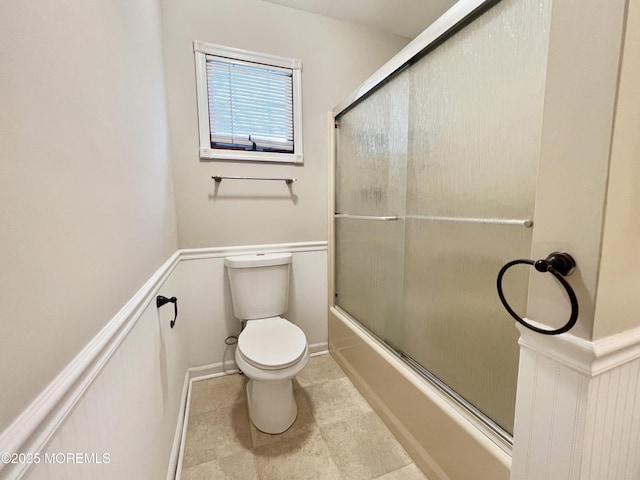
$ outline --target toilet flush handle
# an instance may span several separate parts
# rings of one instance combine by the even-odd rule
[[[173,303],[174,307],[174,319],[170,323],[170,327],[173,328],[176,322],[178,313],[177,300],[176,296],[169,298],[160,295],[156,297],[156,303],[157,309],[164,305],[168,303]]]

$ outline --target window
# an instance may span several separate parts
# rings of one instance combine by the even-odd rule
[[[289,59],[232,48],[196,42],[194,44],[200,144],[200,157],[207,159],[237,160],[294,163],[302,163],[301,61]]]

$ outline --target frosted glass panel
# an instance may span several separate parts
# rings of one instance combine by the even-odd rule
[[[403,215],[405,202],[408,96],[409,72],[398,76],[385,85],[373,95],[351,109],[339,119],[336,138],[338,154],[338,161],[336,167],[336,212],[348,214],[387,216]]]
[[[530,250],[531,229],[516,226],[482,225],[463,223],[435,222],[407,219],[405,259],[404,282],[404,317],[402,325],[402,350],[507,431],[512,432],[518,357],[518,334],[513,320],[502,307],[496,293],[496,274],[505,262],[517,258],[528,258]],[[509,270],[509,278],[505,279],[506,294],[513,308],[521,312],[525,311],[528,278],[528,268]]]
[[[402,332],[401,326],[404,221],[376,221],[345,219],[336,219],[336,264],[335,277],[336,304],[362,323],[384,340],[393,345],[400,343]]]
[[[502,265],[514,258],[530,258],[531,230],[519,226],[444,222],[421,218],[445,217],[480,219],[532,219],[541,130],[549,11],[548,5],[538,0],[519,0],[502,2],[411,67],[407,179],[407,223],[404,286],[405,311],[403,341],[404,351],[507,431],[512,433],[518,358],[517,336],[513,321],[500,305],[495,288],[495,278]],[[509,278],[509,298],[517,311],[526,312],[527,270]]]
[[[541,130],[547,42],[548,6],[539,0],[505,0],[411,67],[408,163],[407,214],[471,217],[530,218],[532,214]]]
[[[338,157],[336,168],[336,211],[345,214],[363,216],[399,216],[399,221],[382,221],[374,219],[336,218],[336,303],[379,336],[391,343],[399,341],[401,330],[398,326],[401,320],[404,235],[404,223],[402,219],[404,212],[406,176],[406,153],[408,118],[408,94],[409,74],[400,74],[371,96],[343,115],[339,120],[336,138]]]
[[[514,220],[526,221],[533,218],[543,103],[550,0],[503,0],[345,113],[340,116],[337,129],[336,210],[344,214],[371,216],[399,216],[397,222],[336,218],[336,303],[394,348],[413,359],[508,432],[512,432],[518,359],[517,333],[513,320],[500,305],[495,286],[496,276],[502,265],[513,259],[530,257],[532,229],[508,223]],[[504,279],[505,293],[516,312],[526,312],[528,268],[512,268]]]

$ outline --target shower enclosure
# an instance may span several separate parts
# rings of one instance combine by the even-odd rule
[[[483,2],[484,12],[476,11],[453,29],[399,65],[356,100],[343,104],[335,110],[335,161],[333,239],[334,310],[362,327],[454,402],[479,419],[494,434],[508,444],[512,435],[519,350],[514,322],[503,309],[496,294],[495,280],[500,267],[510,259],[530,257],[535,189],[541,132],[550,0],[504,0],[500,2]],[[506,294],[515,311],[526,312],[528,269],[510,271]]]

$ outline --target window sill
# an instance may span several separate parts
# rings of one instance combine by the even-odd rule
[[[298,153],[283,153],[257,152],[237,150],[210,149],[206,148],[200,148],[200,159],[205,160],[248,161],[282,163],[299,164],[303,164],[303,155]]]

